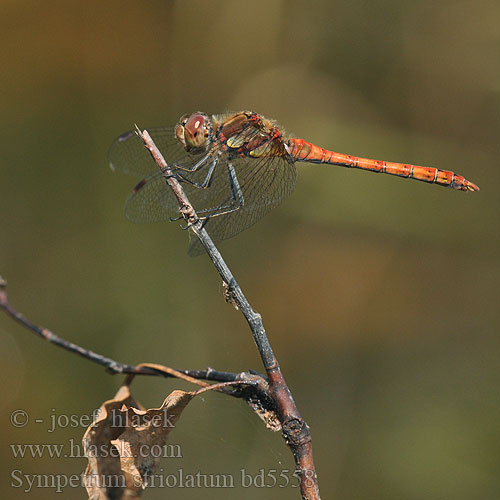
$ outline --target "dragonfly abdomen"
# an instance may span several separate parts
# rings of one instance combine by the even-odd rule
[[[290,139],[288,142],[288,148],[289,152],[295,161],[299,161],[317,163],[321,163],[368,170],[373,172],[390,174],[445,186],[449,186],[456,189],[466,191],[478,191],[479,187],[469,181],[462,176],[450,171],[441,170],[435,168],[369,159],[333,152],[317,146],[301,139]]]

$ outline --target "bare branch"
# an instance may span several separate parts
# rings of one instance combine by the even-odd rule
[[[136,131],[157,164],[164,176],[167,183],[177,198],[179,205],[179,211],[206,250],[224,282],[226,290],[226,297],[241,310],[249,325],[262,360],[269,380],[269,387],[270,395],[276,405],[276,410],[281,426],[284,439],[292,451],[301,480],[300,485],[301,493],[303,500],[316,500],[320,499],[318,483],[313,460],[311,438],[309,427],[299,412],[281,371],[266,334],[260,314],[254,311],[200,220],[183,190],[181,185],[174,175],[149,134],[146,130],[142,131],[136,127]]]
[[[229,388],[223,392],[229,395],[251,401],[258,399],[264,406],[269,407],[268,383],[265,377],[254,372],[246,372],[236,373],[220,371],[210,368],[203,370],[178,370],[156,364],[146,363],[135,365],[130,365],[119,362],[73,343],[57,335],[48,329],[35,324],[11,306],[8,299],[5,280],[0,277],[0,307],[17,322],[40,337],[66,350],[77,354],[106,368],[109,373],[114,374],[161,376],[168,378],[172,377],[179,378],[204,387],[210,385],[200,380],[208,380],[223,383],[229,383],[242,384],[242,386]]]

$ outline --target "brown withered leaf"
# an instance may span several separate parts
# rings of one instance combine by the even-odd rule
[[[129,425],[119,437],[111,442],[121,451],[121,466],[124,473],[134,477],[136,482],[140,484],[142,488],[146,488],[148,480],[157,468],[162,454],[161,450],[167,442],[169,435],[179,418],[183,410],[196,394],[195,392],[188,392],[175,390],[166,398],[160,408],[142,410],[132,407],[126,410]]]
[[[129,387],[125,384],[118,391],[114,398],[103,403],[96,418],[86,431],[82,440],[85,455],[88,459],[88,464],[84,476],[85,484],[90,500],[100,500],[134,498],[126,495],[127,485],[134,478],[127,478],[123,472],[121,466],[119,450],[111,443],[125,430],[126,422],[121,409],[122,407],[143,409],[141,405],[131,396]]]
[[[197,393],[195,392],[174,391],[168,396],[160,407],[146,410],[131,395],[129,385],[123,385],[114,398],[103,403],[96,418],[87,430],[82,440],[85,454],[89,460],[84,476],[86,489],[90,500],[137,500],[147,485],[147,479],[154,473],[162,454],[158,452],[167,443],[168,437],[184,408]]]

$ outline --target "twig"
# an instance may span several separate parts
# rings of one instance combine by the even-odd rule
[[[245,387],[233,387],[234,390],[224,392],[232,396],[252,400],[256,397],[265,407],[270,405],[265,403],[269,399],[268,390],[268,382],[263,376],[253,372],[247,372],[235,373],[216,370],[210,367],[205,370],[178,370],[159,365],[148,363],[143,363],[136,365],[130,365],[119,362],[73,343],[57,335],[48,329],[35,324],[11,306],[8,299],[5,280],[0,277],[0,308],[16,321],[43,339],[66,350],[77,354],[104,367],[110,374],[123,374],[171,377],[180,378],[198,385],[209,385],[199,380],[208,380],[223,383],[227,382],[245,384]]]
[[[142,131],[136,127],[136,131],[157,164],[164,176],[166,181],[176,196],[179,204],[179,211],[191,229],[200,240],[218,271],[227,289],[227,293],[231,300],[240,308],[250,327],[265,368],[269,381],[269,389],[271,398],[275,401],[278,418],[281,424],[283,436],[293,454],[300,480],[301,495],[304,500],[320,500],[319,489],[313,459],[310,430],[307,424],[299,412],[283,376],[266,334],[260,314],[256,313],[252,308],[218,250],[214,244],[184,192],[181,185],[173,174],[168,165],[147,131]]]

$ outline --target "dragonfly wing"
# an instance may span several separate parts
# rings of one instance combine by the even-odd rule
[[[166,181],[162,176],[160,170],[141,140],[133,130],[119,136],[112,145],[109,152],[109,158],[111,169],[127,174],[143,178],[132,191],[125,204],[125,214],[128,219],[137,223],[159,222],[168,220],[178,215],[178,203],[170,188],[166,185]],[[188,154],[176,138],[174,127],[160,127],[147,129],[162,154],[171,168],[176,172],[176,165],[186,169],[192,168],[206,153]]]
[[[108,155],[109,163],[112,170],[116,170],[129,175],[140,177],[145,177],[155,172],[157,168],[148,150],[146,149],[141,140],[134,131],[129,131],[119,136],[113,143],[110,148]],[[169,127],[152,128],[150,133],[154,134],[153,139],[162,152],[170,150],[172,139],[174,136],[174,130]]]
[[[153,173],[140,181],[131,192],[125,204],[125,216],[134,223],[145,223],[166,221],[179,215],[179,206],[178,201],[159,168],[152,162],[156,169]],[[183,182],[181,175],[195,183],[202,184],[207,175],[208,166],[215,157],[208,152],[208,158],[198,172],[188,172],[175,168],[171,169],[178,174],[178,179],[182,184],[183,189],[193,205],[197,207],[214,206],[215,202],[214,195],[221,190],[201,189],[188,182]],[[188,166],[193,160],[184,154],[186,159],[181,163]],[[227,179],[224,179],[228,188]]]
[[[132,191],[125,203],[125,214],[128,219],[136,223],[143,223],[167,221],[178,213],[178,203],[170,188],[166,185],[166,181],[161,172],[159,171],[141,180]]]
[[[296,183],[297,171],[294,163],[283,157],[250,158],[236,159],[231,161],[243,196],[243,206],[233,212],[208,218],[205,227],[212,239],[217,242],[233,237],[254,224],[271,210],[279,205],[292,191]],[[227,161],[226,157],[218,167],[213,183],[209,189],[212,193],[210,201],[215,206],[224,206],[237,205],[231,193]],[[193,256],[203,253],[204,249],[198,239],[192,238],[188,253]],[[195,209],[199,210],[199,207],[195,205]]]
[[[158,167],[141,140],[134,131],[129,131],[119,136],[112,144],[108,154],[109,162],[111,169],[119,171],[123,173],[141,178],[148,176],[158,171]],[[171,127],[157,127],[147,129],[156,145],[164,157],[170,167],[172,167],[176,164],[181,165],[185,168],[190,168],[206,153],[191,154],[187,153],[178,140],[175,134],[175,128]]]

